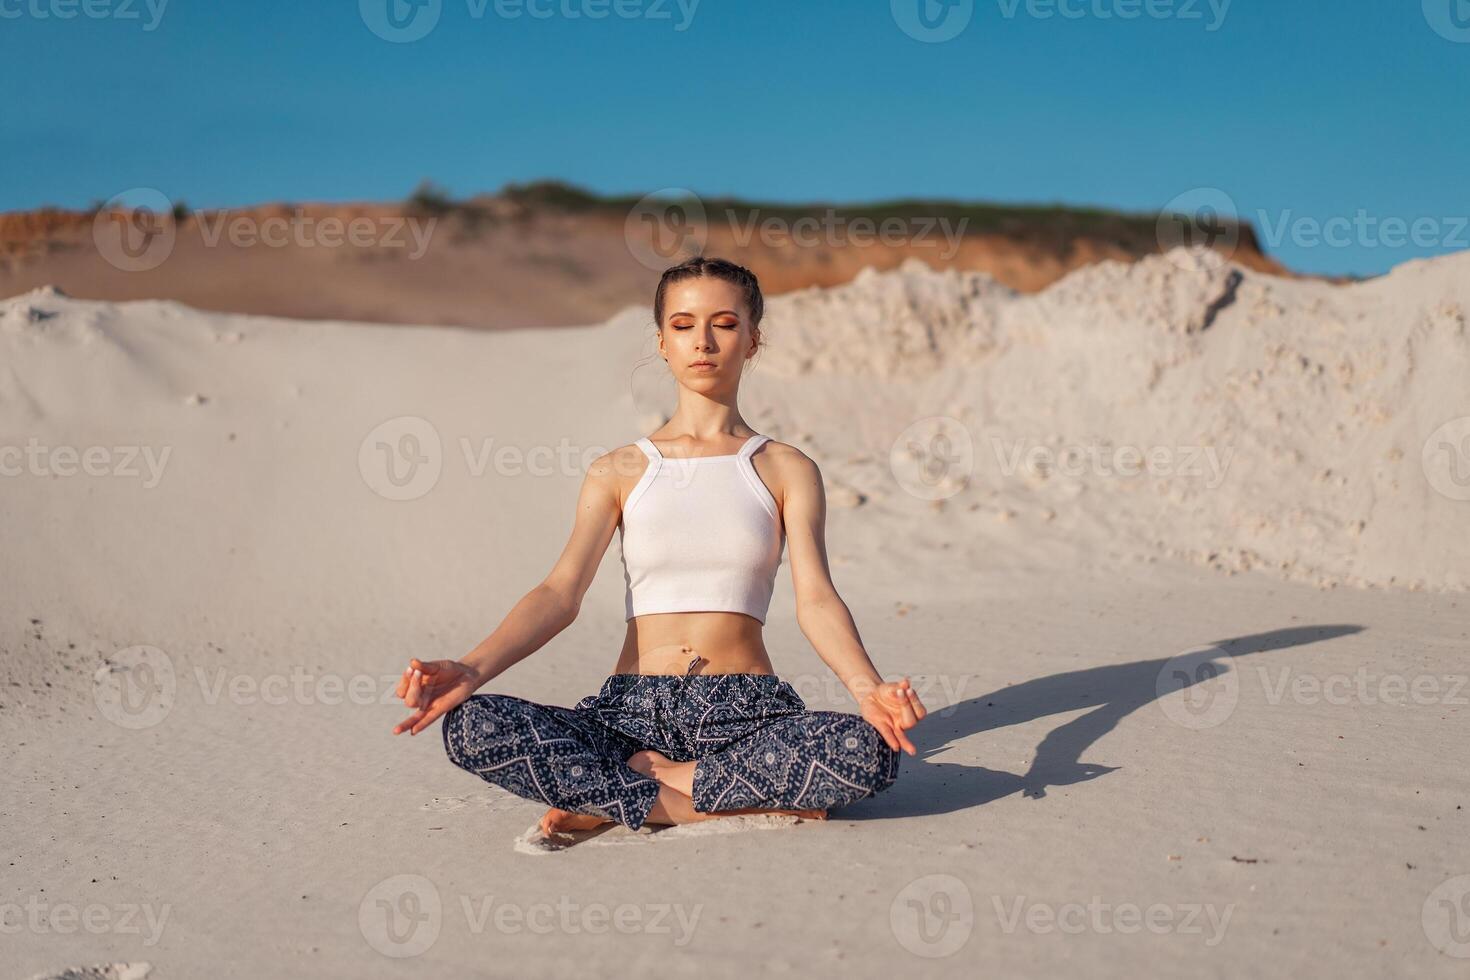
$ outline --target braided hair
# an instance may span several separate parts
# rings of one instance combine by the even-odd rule
[[[752,328],[759,327],[764,311],[763,297],[757,278],[749,269],[724,259],[695,256],[664,271],[656,290],[654,302],[654,315],[657,326],[662,330],[666,291],[670,285],[685,280],[708,276],[727,281],[740,289],[750,313]]]

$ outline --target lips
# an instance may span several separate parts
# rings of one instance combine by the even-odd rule
[[[713,367],[717,366],[713,362],[702,360],[700,361],[692,362],[691,367],[700,367],[702,366]]]

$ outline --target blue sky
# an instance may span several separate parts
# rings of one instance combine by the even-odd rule
[[[1152,212],[1194,188],[1221,189],[1243,217],[1273,227],[1267,251],[1300,271],[1375,274],[1411,258],[1470,247],[1470,179],[1470,0],[972,0],[949,11],[951,39],[927,44],[905,32],[922,2],[935,20],[946,10],[933,0],[428,0],[409,29],[434,24],[420,40],[393,44],[374,33],[389,0],[184,0],[159,0],[0,0],[0,80],[5,92],[0,210],[85,205],[134,187],[150,187],[200,208],[273,201],[402,199],[426,176],[460,196],[548,176],[618,194],[672,187],[770,200],[852,202],[911,196],[1036,203],[1059,202]],[[1334,219],[1337,237],[1317,242],[1313,226]],[[1421,223],[1400,245],[1392,222]]]

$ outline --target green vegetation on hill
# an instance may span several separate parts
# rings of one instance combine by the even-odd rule
[[[856,204],[760,202],[731,197],[698,197],[698,202],[707,215],[729,216],[742,223],[769,216],[790,222],[803,217],[821,217],[829,213],[848,220],[862,216],[878,223],[888,218],[947,220],[951,227],[959,227],[962,220],[968,232],[989,232],[1017,235],[1084,235],[1101,239],[1117,239],[1127,243],[1154,243],[1160,214],[1134,213],[1059,204],[1033,205],[1011,205],[938,199],[907,198]],[[626,213],[640,202],[642,195],[599,195],[563,182],[549,180],[505,186],[501,196],[521,204],[571,211],[606,211]],[[1241,228],[1249,236],[1248,227]]]
[[[886,219],[942,221],[969,234],[992,233],[1064,248],[1075,238],[1085,237],[1142,253],[1157,249],[1159,213],[1134,213],[1059,204],[1015,205],[937,199],[907,198],[856,204],[765,202],[727,197],[687,197],[688,204],[697,204],[707,217],[747,224],[771,218],[790,223],[802,218],[822,219],[830,215],[847,222],[861,217],[879,224]],[[626,215],[644,199],[642,195],[601,195],[555,179],[506,185],[497,197],[531,210]],[[407,202],[417,211],[438,214],[456,213],[471,221],[484,217],[484,205],[475,200],[455,202],[439,188],[426,180]],[[1251,225],[1222,217],[1219,227],[1238,224],[1240,243],[1253,248],[1257,240]],[[670,205],[681,199],[670,196]]]

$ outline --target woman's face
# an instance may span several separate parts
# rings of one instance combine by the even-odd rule
[[[660,353],[665,356],[676,380],[696,391],[724,391],[738,385],[744,363],[756,350],[755,329],[750,323],[742,292],[737,286],[719,278],[704,276],[673,283],[665,291],[664,320],[660,334]]]

